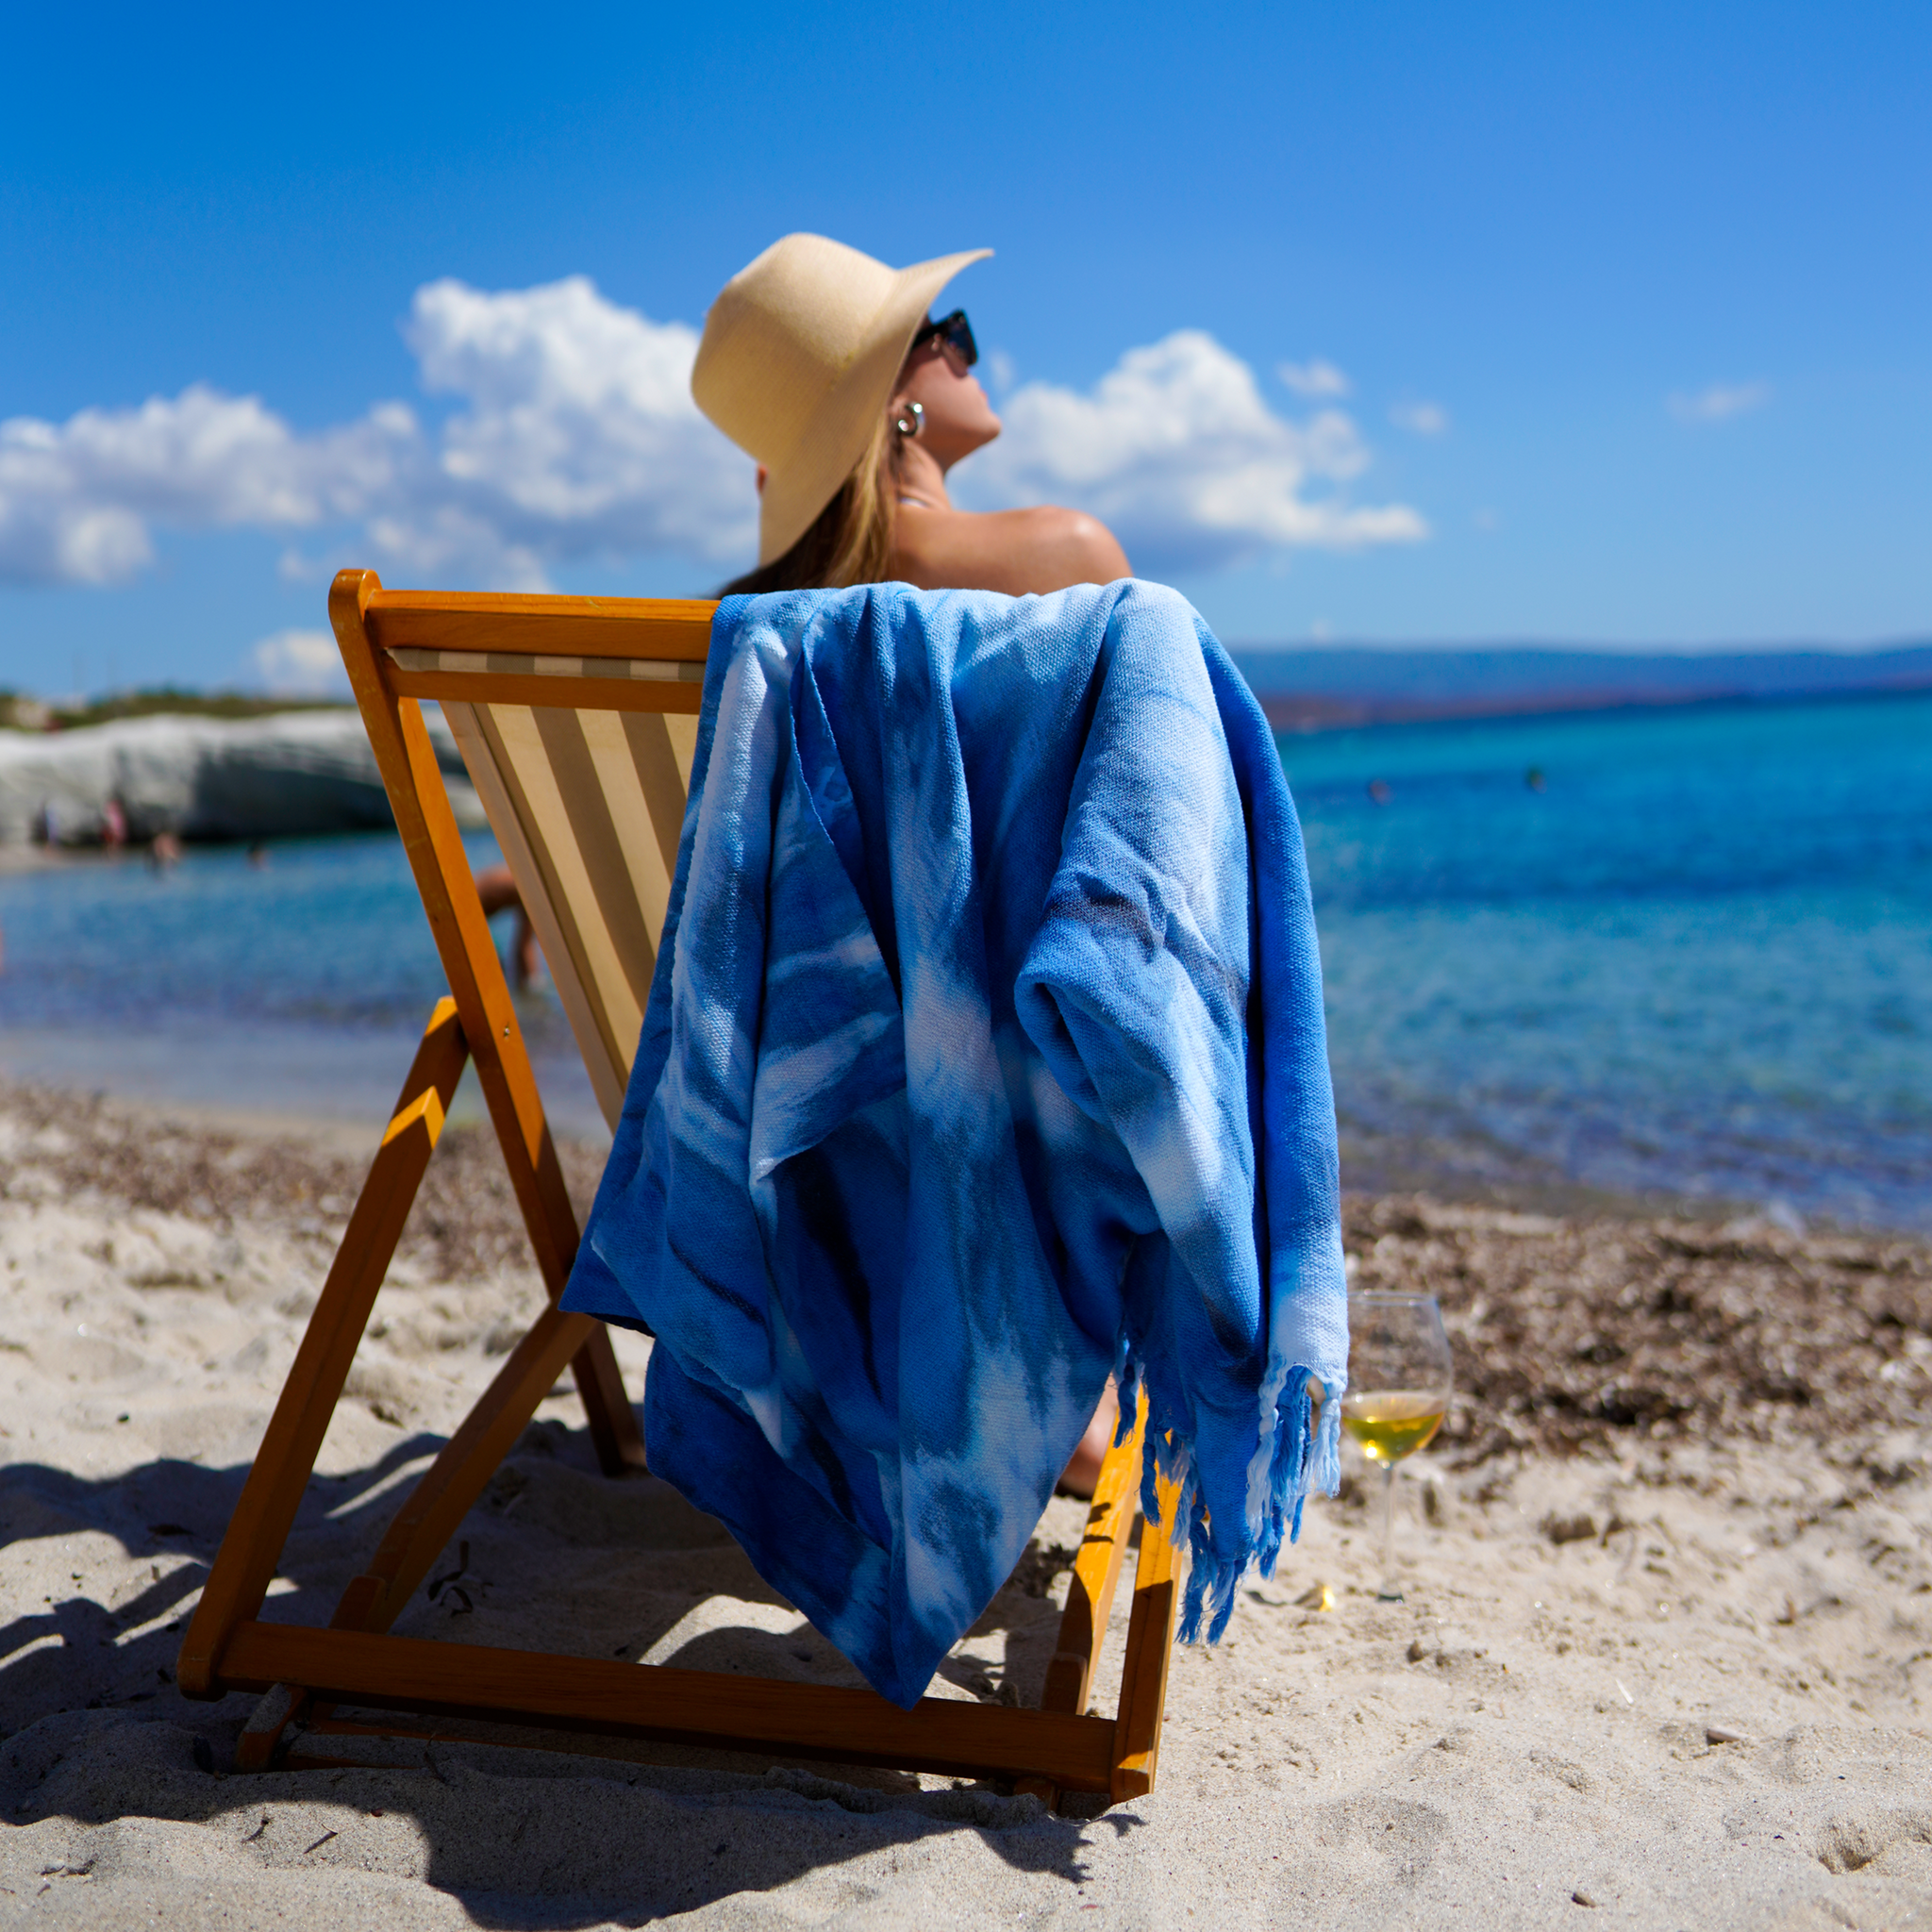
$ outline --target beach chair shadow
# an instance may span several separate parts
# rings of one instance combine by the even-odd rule
[[[1177,1591],[1175,1549],[1162,1529],[1141,1535],[1116,1713],[1089,1714],[1096,1661],[1138,1508],[1141,1431],[1111,1449],[1099,1476],[1039,1708],[926,1697],[908,1712],[867,1690],[401,1637],[391,1628],[566,1365],[575,1376],[600,1466],[611,1478],[645,1469],[640,1428],[602,1324],[558,1308],[578,1243],[576,1225],[527,1051],[420,707],[441,704],[538,934],[601,1108],[616,1124],[668,906],[694,746],[714,603],[384,591],[373,571],[342,571],[330,591],[330,616],[450,986],[430,1019],[178,1655],[179,1686],[191,1697],[265,1693],[237,1752],[242,1770],[275,1762],[290,1724],[368,1732],[338,1710],[394,1712],[379,1728],[419,1735],[423,1719],[624,1738],[1003,1780],[1057,1803],[1062,1791],[1136,1798],[1155,1782]],[[264,1597],[459,1078],[473,1060],[551,1303],[401,1506],[368,1569],[349,1580],[326,1629],[260,1621]]]

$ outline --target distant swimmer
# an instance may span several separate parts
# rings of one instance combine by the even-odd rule
[[[1387,781],[1377,778],[1371,781],[1367,787],[1368,796],[1376,806],[1386,806],[1392,798],[1392,790]]]
[[[475,882],[486,918],[502,911],[514,909],[517,924],[508,961],[512,984],[520,991],[527,988],[535,976],[541,956],[533,927],[509,868],[504,864],[486,868],[475,875]]]
[[[179,840],[175,834],[164,831],[156,834],[149,846],[148,860],[150,867],[158,874],[165,874],[181,860],[182,847]]]
[[[1527,769],[1524,781],[1527,788],[1534,791],[1541,793],[1546,790],[1546,782],[1544,774],[1541,767],[1532,766]]]

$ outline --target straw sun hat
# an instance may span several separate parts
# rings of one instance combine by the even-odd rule
[[[825,508],[861,458],[917,331],[937,293],[961,268],[992,253],[990,249],[958,253],[898,270],[827,238],[797,232],[775,242],[726,284],[708,312],[691,375],[692,395],[708,418],[769,471],[760,510],[760,566],[789,551]]]

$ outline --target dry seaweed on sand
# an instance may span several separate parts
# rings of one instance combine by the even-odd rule
[[[127,1108],[108,1100],[0,1081],[0,1199],[54,1194],[69,1200],[186,1216],[226,1232],[242,1222],[316,1240],[333,1249],[343,1231],[379,1136],[380,1123],[370,1122],[368,1156],[349,1155],[298,1134],[252,1134]],[[487,1125],[461,1125],[443,1134],[407,1224],[398,1258],[430,1281],[454,1281],[529,1263],[529,1250],[517,1203],[491,1131]],[[560,1141],[558,1153],[579,1214],[588,1205],[603,1168],[600,1148]]]
[[[1878,1233],[1792,1232],[1754,1217],[1719,1224],[1682,1217],[1551,1217],[1408,1196],[1350,1198],[1344,1208],[1353,1285],[1435,1293],[1441,1301],[1456,1359],[1457,1393],[1443,1442],[1453,1465],[1467,1467],[1507,1450],[1611,1451],[1638,1441],[1736,1437],[1762,1442],[1840,1443],[1912,1424],[1932,1394],[1932,1242]]]

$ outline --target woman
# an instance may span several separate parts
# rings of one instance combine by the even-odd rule
[[[999,436],[1002,425],[974,375],[977,350],[963,310],[931,322],[926,307],[956,272],[990,251],[955,255],[896,272],[855,250],[817,236],[791,235],[773,246],[726,285],[708,315],[692,375],[692,393],[707,415],[758,460],[760,505],[759,565],[725,588],[735,593],[903,580],[925,589],[973,588],[1024,595],[1130,575],[1122,548],[1103,523],[1083,513],[1052,506],[982,514],[955,510],[944,488],[949,468]]]
[[[980,589],[1023,595],[1131,575],[1123,548],[1101,522],[1056,506],[980,514],[954,509],[944,485],[950,467],[999,436],[1001,424],[972,370],[978,353],[963,310],[932,322],[927,308],[955,273],[991,251],[968,251],[897,271],[824,237],[794,233],[774,244],[726,284],[708,316],[691,383],[703,412],[757,460],[761,512],[758,566],[724,587],[727,594],[901,580],[924,589]],[[1062,1488],[1091,1495],[1117,1414],[1112,1387],[1061,1478]]]

